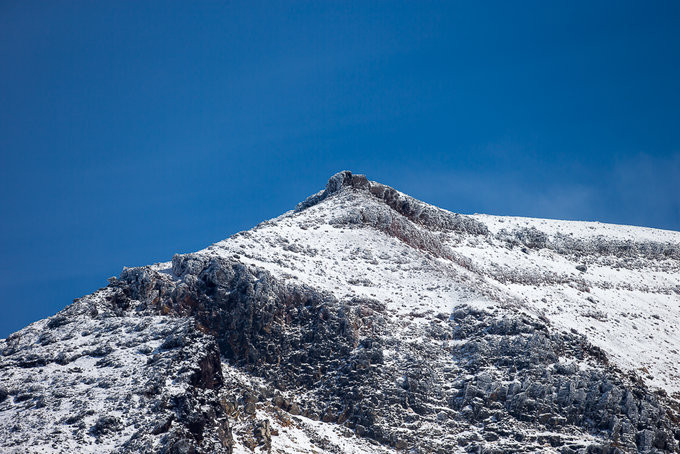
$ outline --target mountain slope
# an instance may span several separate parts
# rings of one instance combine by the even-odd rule
[[[0,342],[0,439],[9,451],[65,452],[78,445],[94,451],[223,452],[319,452],[593,452],[679,452],[680,340],[674,326],[680,312],[680,233],[592,223],[456,214],[425,204],[388,187],[346,171],[332,177],[324,190],[304,201],[295,210],[195,253],[175,256],[171,262],[126,270],[107,287],[81,299],[54,317],[34,324]]]

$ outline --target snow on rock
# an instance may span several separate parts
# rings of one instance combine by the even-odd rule
[[[479,215],[467,216],[447,212],[404,195],[395,190],[346,171],[331,178],[326,189],[299,205],[297,209],[203,250],[201,254],[234,258],[245,264],[262,268],[283,279],[300,281],[332,293],[339,299],[357,297],[375,298],[386,303],[388,310],[415,322],[428,320],[440,312],[449,313],[456,305],[465,304],[481,307],[512,305],[520,310],[544,317],[560,329],[577,331],[608,353],[621,368],[639,372],[649,385],[680,397],[680,334],[676,326],[680,316],[680,232],[596,223]]]
[[[215,361],[219,372],[219,353],[213,339],[197,330],[193,319],[107,311],[105,300],[112,295],[108,289],[85,298],[49,319],[39,321],[0,341],[0,384],[4,397],[0,398],[0,452],[23,453],[63,452],[154,452],[192,446],[199,437],[204,447],[218,450],[231,443],[227,418],[210,389],[221,385],[221,374],[204,378],[205,365]],[[219,422],[210,426],[201,423],[203,417]]]
[[[674,326],[680,315],[680,232],[604,224],[451,213],[412,198],[391,188],[345,170],[331,177],[325,189],[303,201],[296,209],[193,254],[176,255],[171,262],[124,270],[109,286],[85,297],[50,319],[39,321],[0,342],[0,452],[297,452],[360,453],[407,452],[680,452],[680,338]]]

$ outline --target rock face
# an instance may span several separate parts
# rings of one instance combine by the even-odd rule
[[[342,171],[330,178],[324,191],[309,198],[297,206],[296,211],[301,211],[320,202],[344,189],[354,189],[369,194],[382,202],[396,213],[415,223],[439,230],[447,230],[477,234],[488,234],[488,229],[484,224],[470,217],[450,212],[431,206],[399,192],[391,187],[375,182],[369,181],[365,175],[354,175],[348,171]]]
[[[550,452],[569,453],[680,452],[680,412],[673,392],[679,385],[669,372],[664,389],[617,357],[616,347],[595,345],[600,337],[563,325],[573,297],[562,287],[580,291],[606,336],[615,319],[597,288],[602,288],[618,297],[647,292],[652,298],[640,297],[639,310],[654,311],[656,302],[669,300],[679,306],[678,255],[680,235],[659,231],[632,231],[640,238],[626,239],[620,231],[581,236],[527,226],[499,230],[497,219],[450,213],[411,198],[391,188],[346,171],[331,177],[325,190],[305,200],[295,211],[196,253],[174,256],[172,262],[125,270],[105,288],[84,297],[51,318],[37,322],[0,342],[0,444],[3,452],[416,452]],[[532,269],[479,261],[489,250],[501,257],[538,262]],[[612,264],[625,269],[628,287],[619,283],[613,270],[608,281],[586,276]],[[519,299],[503,286],[540,288],[545,303]],[[562,291],[562,319],[543,308]],[[658,344],[658,357],[671,358],[680,343]],[[655,280],[636,286],[635,273],[646,275],[653,267]],[[549,264],[566,262],[570,265],[563,275],[552,271]],[[663,333],[661,317],[647,319]],[[628,315],[642,330],[645,319]]]
[[[226,414],[213,390],[222,386],[221,362],[218,348],[213,338],[200,332],[192,319],[157,316],[115,311],[103,304],[95,304],[89,300],[75,304],[56,316],[32,325],[2,341],[1,382],[8,385],[7,397],[0,408],[3,452],[96,452],[113,448],[123,452],[148,452],[153,451],[182,452],[200,447],[228,452],[232,443]]]

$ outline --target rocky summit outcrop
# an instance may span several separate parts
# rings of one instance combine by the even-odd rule
[[[599,288],[625,299],[629,293],[651,295],[640,299],[640,309],[650,312],[649,323],[663,331],[662,319],[651,317],[658,301],[680,303],[675,285],[679,237],[646,232],[653,238],[627,239],[605,231],[583,238],[560,231],[560,236],[529,226],[499,229],[488,218],[450,213],[411,198],[391,188],[346,171],[331,177],[325,190],[307,199],[294,211],[196,253],[174,256],[171,262],[125,270],[106,287],[80,299],[56,315],[35,323],[0,342],[0,452],[335,452],[483,453],[520,452],[591,453],[680,452],[680,413],[671,372],[667,388],[657,387],[639,370],[618,359],[614,347],[597,345],[599,336],[569,328],[548,310],[548,300],[561,293],[565,314],[572,303],[568,289],[602,299]],[[627,286],[621,285],[614,274],[604,281],[582,275],[614,264],[628,273]],[[532,287],[543,291],[543,310],[502,286]],[[610,306],[601,303],[597,309],[602,332],[609,333]],[[578,261],[567,275],[549,269],[549,261]],[[655,282],[641,288],[631,276],[644,275],[653,267]],[[672,356],[680,344],[658,344],[661,357]],[[511,257],[510,264],[478,260],[490,257]],[[630,316],[643,332],[647,318]],[[540,264],[533,268],[521,264],[525,256]],[[626,314],[636,313],[627,302]]]
[[[336,174],[329,179],[325,190],[308,198],[297,206],[295,211],[301,211],[322,201],[336,193],[349,188],[367,193],[379,200],[396,213],[412,221],[422,225],[440,230],[450,230],[475,234],[488,234],[488,229],[484,224],[470,217],[446,211],[419,201],[388,186],[368,180],[365,175],[359,175],[353,174],[349,171],[343,171]]]

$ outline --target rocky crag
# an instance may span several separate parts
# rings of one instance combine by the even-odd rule
[[[295,452],[368,453],[535,452],[580,453],[680,452],[680,380],[677,369],[680,341],[673,325],[680,314],[680,233],[600,224],[455,214],[420,202],[391,188],[346,171],[332,177],[325,188],[292,211],[196,253],[174,256],[171,262],[125,270],[106,287],[80,299],[53,317],[39,321],[0,342],[0,452]]]

